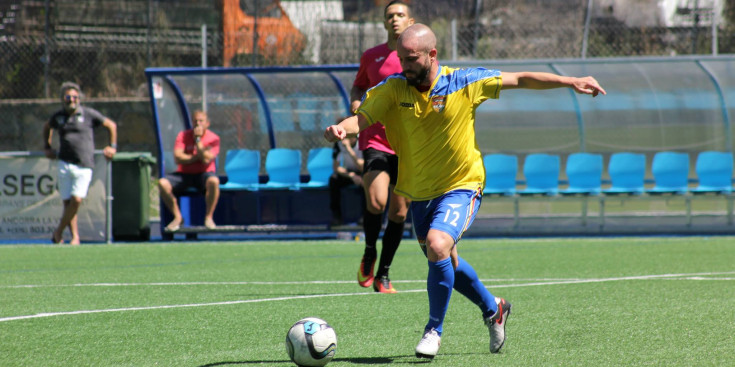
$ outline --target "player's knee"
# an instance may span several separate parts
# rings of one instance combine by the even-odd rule
[[[439,261],[448,258],[454,245],[452,238],[448,235],[440,231],[431,230],[426,238],[426,248],[427,256],[430,261]]]
[[[393,222],[400,223],[401,223],[405,222],[406,218],[406,212],[391,212],[389,209],[388,219]]]
[[[374,199],[372,199],[367,202],[367,209],[370,213],[375,214],[381,214],[385,212],[386,204]]]

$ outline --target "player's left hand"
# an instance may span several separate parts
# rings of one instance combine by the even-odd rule
[[[111,160],[114,156],[116,153],[116,149],[110,146],[108,146],[103,149],[103,154],[107,160]]]
[[[600,93],[606,96],[606,92],[593,77],[589,76],[587,77],[577,78],[573,84],[574,89],[577,93],[584,94],[591,94],[594,98]]]

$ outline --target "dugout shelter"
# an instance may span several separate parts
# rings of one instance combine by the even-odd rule
[[[543,153],[560,157],[556,191],[550,194],[519,195],[515,193],[485,196],[476,222],[467,235],[526,235],[656,233],[735,233],[732,216],[732,198],[728,189],[702,196],[693,192],[699,183],[697,160],[701,152],[716,151],[732,155],[733,136],[732,121],[735,114],[735,56],[704,56],[667,58],[631,58],[503,61],[439,62],[444,65],[463,67],[477,66],[506,71],[544,71],[573,76],[593,75],[609,94],[595,98],[577,95],[572,90],[534,91],[522,90],[504,91],[498,100],[487,100],[476,111],[477,140],[484,155],[501,154],[515,156],[518,163],[515,180],[518,191],[523,191],[527,184],[523,165],[529,155]],[[228,150],[247,149],[259,151],[262,159],[274,148],[287,148],[301,151],[300,180],[308,183],[308,150],[330,146],[322,138],[324,128],[348,113],[348,96],[358,65],[263,68],[150,68],[146,71],[158,141],[159,173],[170,172],[174,166],[171,154],[176,133],[191,126],[190,115],[194,109],[205,109],[211,118],[211,129],[223,139],[217,173],[226,176],[223,160]],[[257,191],[237,190],[222,197],[214,216],[218,224],[248,226],[324,226],[329,201],[303,188],[297,190]],[[605,195],[611,184],[608,168],[612,155],[624,152],[644,155],[644,192],[630,195]],[[688,153],[687,190],[659,195],[646,192],[657,184],[652,167],[655,155],[662,152]],[[566,170],[569,157],[577,153],[601,155],[600,188],[592,194],[572,192]],[[190,207],[187,222],[195,225],[204,208]],[[258,175],[261,184],[268,181],[264,158]]]

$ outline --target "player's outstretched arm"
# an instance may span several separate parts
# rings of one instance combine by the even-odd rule
[[[353,116],[347,117],[338,124],[329,126],[325,131],[324,136],[327,141],[332,143],[343,140],[347,137],[356,135],[361,131],[368,127],[368,123],[364,116],[359,114]]]
[[[580,78],[564,76],[550,73],[538,72],[520,72],[512,73],[502,72],[502,89],[517,89],[519,88],[540,90],[567,87],[574,89],[576,93],[585,94],[590,94],[594,97],[601,93],[604,95],[606,92],[593,77],[589,76]]]

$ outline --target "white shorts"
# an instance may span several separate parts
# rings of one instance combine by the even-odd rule
[[[79,166],[60,160],[58,162],[59,173],[58,178],[58,184],[60,195],[62,200],[68,200],[73,196],[84,199],[87,196],[88,190],[92,177],[92,169]]]

